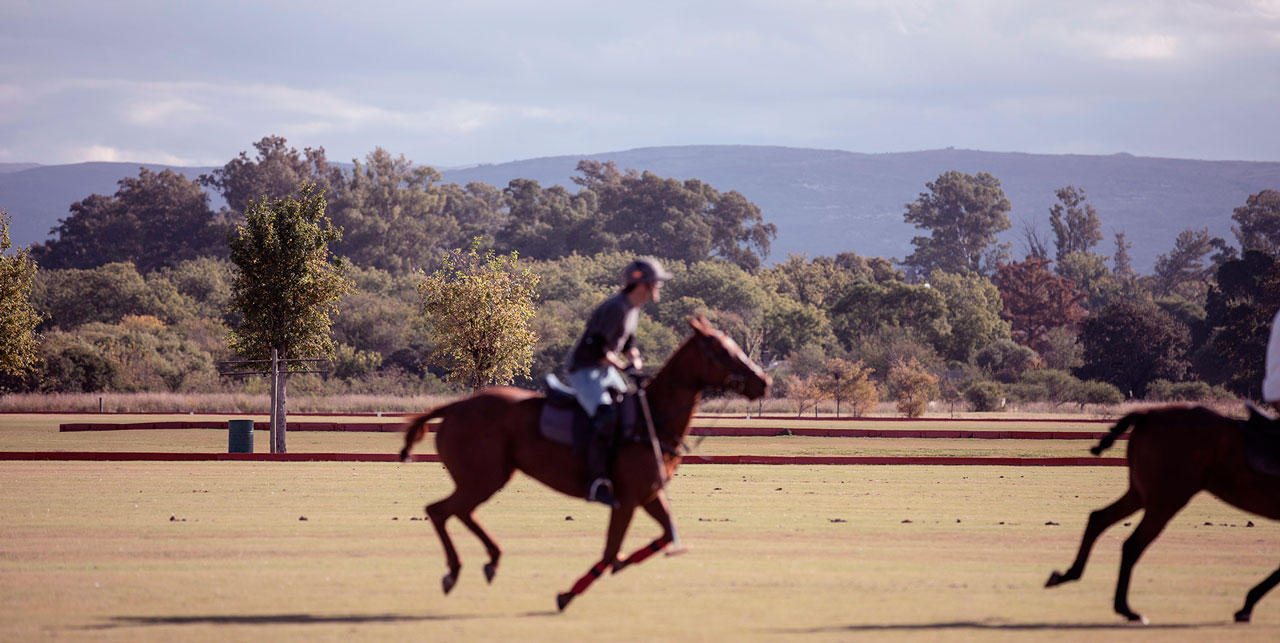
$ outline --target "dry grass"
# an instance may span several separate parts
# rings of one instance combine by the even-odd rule
[[[673,484],[673,503],[684,540],[694,547],[684,558],[655,558],[618,576],[605,576],[561,615],[552,602],[599,556],[605,510],[554,494],[521,475],[477,513],[507,552],[492,587],[482,581],[483,549],[460,525],[452,525],[465,564],[458,588],[447,598],[438,590],[445,563],[428,524],[419,520],[422,503],[445,495],[451,485],[438,465],[279,463],[8,463],[0,463],[0,595],[0,640],[170,641],[281,640],[657,640],[820,641],[857,639],[1018,641],[1207,640],[1273,641],[1280,635],[1280,596],[1261,602],[1251,626],[1229,624],[1246,591],[1272,569],[1279,530],[1273,522],[1244,527],[1249,517],[1210,498],[1200,497],[1178,516],[1144,558],[1136,573],[1131,603],[1156,625],[1145,628],[1126,625],[1109,610],[1120,541],[1130,529],[1118,525],[1101,539],[1084,580],[1052,590],[1041,589],[1049,571],[1067,566],[1089,511],[1117,497],[1124,485],[1124,470],[939,467],[683,467]],[[651,521],[638,517],[628,547],[641,546],[656,534]]]

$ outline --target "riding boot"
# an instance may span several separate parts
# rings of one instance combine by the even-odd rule
[[[613,496],[609,469],[616,428],[617,411],[615,405],[601,405],[591,420],[592,431],[588,445],[586,463],[588,488],[587,499],[614,507],[618,505]]]

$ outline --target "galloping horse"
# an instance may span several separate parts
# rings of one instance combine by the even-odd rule
[[[613,462],[614,495],[619,505],[612,510],[603,557],[570,590],[556,597],[561,610],[609,567],[615,573],[665,548],[676,536],[662,487],[681,461],[677,450],[688,432],[704,388],[729,388],[753,400],[765,395],[772,379],[747,357],[738,345],[699,316],[689,320],[695,334],[684,342],[645,388],[666,470],[660,473],[652,444],[623,443]],[[483,542],[491,560],[483,567],[487,582],[493,580],[502,551],[475,519],[472,512],[508,482],[517,469],[561,493],[583,499],[587,493],[584,464],[570,447],[551,442],[539,434],[539,418],[545,398],[537,393],[496,386],[412,419],[407,428],[401,459],[408,461],[411,448],[422,436],[429,420],[442,419],[436,438],[438,456],[457,486],[451,495],[425,508],[443,545],[449,570],[441,582],[446,595],[455,585],[462,565],[444,523],[455,516]],[[641,507],[663,528],[663,535],[623,560],[617,556],[636,507]]]
[[[1272,519],[1280,519],[1280,475],[1260,474],[1249,467],[1241,423],[1201,407],[1167,407],[1145,412],[1132,413],[1122,418],[1091,452],[1097,455],[1111,446],[1119,436],[1132,427],[1133,431],[1128,445],[1129,489],[1115,502],[1090,514],[1079,551],[1071,568],[1064,573],[1053,571],[1045,587],[1050,587],[1080,578],[1095,539],[1108,527],[1142,509],[1145,514],[1132,534],[1124,543],[1114,602],[1114,610],[1131,621],[1146,620],[1129,608],[1127,597],[1132,569],[1145,548],[1155,539],[1173,516],[1199,491],[1204,490],[1243,510]],[[1280,581],[1280,568],[1248,593],[1243,608],[1234,614],[1236,622],[1249,622],[1254,605]]]

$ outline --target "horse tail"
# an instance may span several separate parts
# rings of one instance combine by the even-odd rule
[[[430,412],[416,416],[408,424],[405,429],[405,441],[404,446],[400,452],[400,461],[405,462],[410,461],[410,452],[412,448],[423,436],[426,432],[426,425],[431,420],[443,416],[445,412],[451,405],[447,405],[438,408]]]
[[[1104,436],[1098,444],[1090,450],[1092,454],[1096,456],[1112,446],[1119,436],[1138,424],[1141,420],[1145,419],[1147,414],[1143,412],[1133,412],[1121,418],[1110,430],[1108,434]]]

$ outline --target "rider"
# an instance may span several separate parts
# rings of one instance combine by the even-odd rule
[[[634,339],[640,308],[646,303],[659,301],[663,282],[672,278],[655,258],[643,257],[631,261],[623,271],[621,290],[601,303],[591,315],[581,336],[567,357],[566,364],[567,378],[576,391],[578,400],[591,420],[591,435],[587,451],[588,499],[615,507],[609,475],[609,454],[614,438],[617,413],[614,404],[614,393],[628,388],[620,373],[628,367],[620,356],[626,356],[632,368],[639,369],[642,364]]]
[[[1270,403],[1275,407],[1280,406],[1280,310],[1273,320],[1265,360],[1265,369],[1262,390],[1262,397],[1264,401]]]

